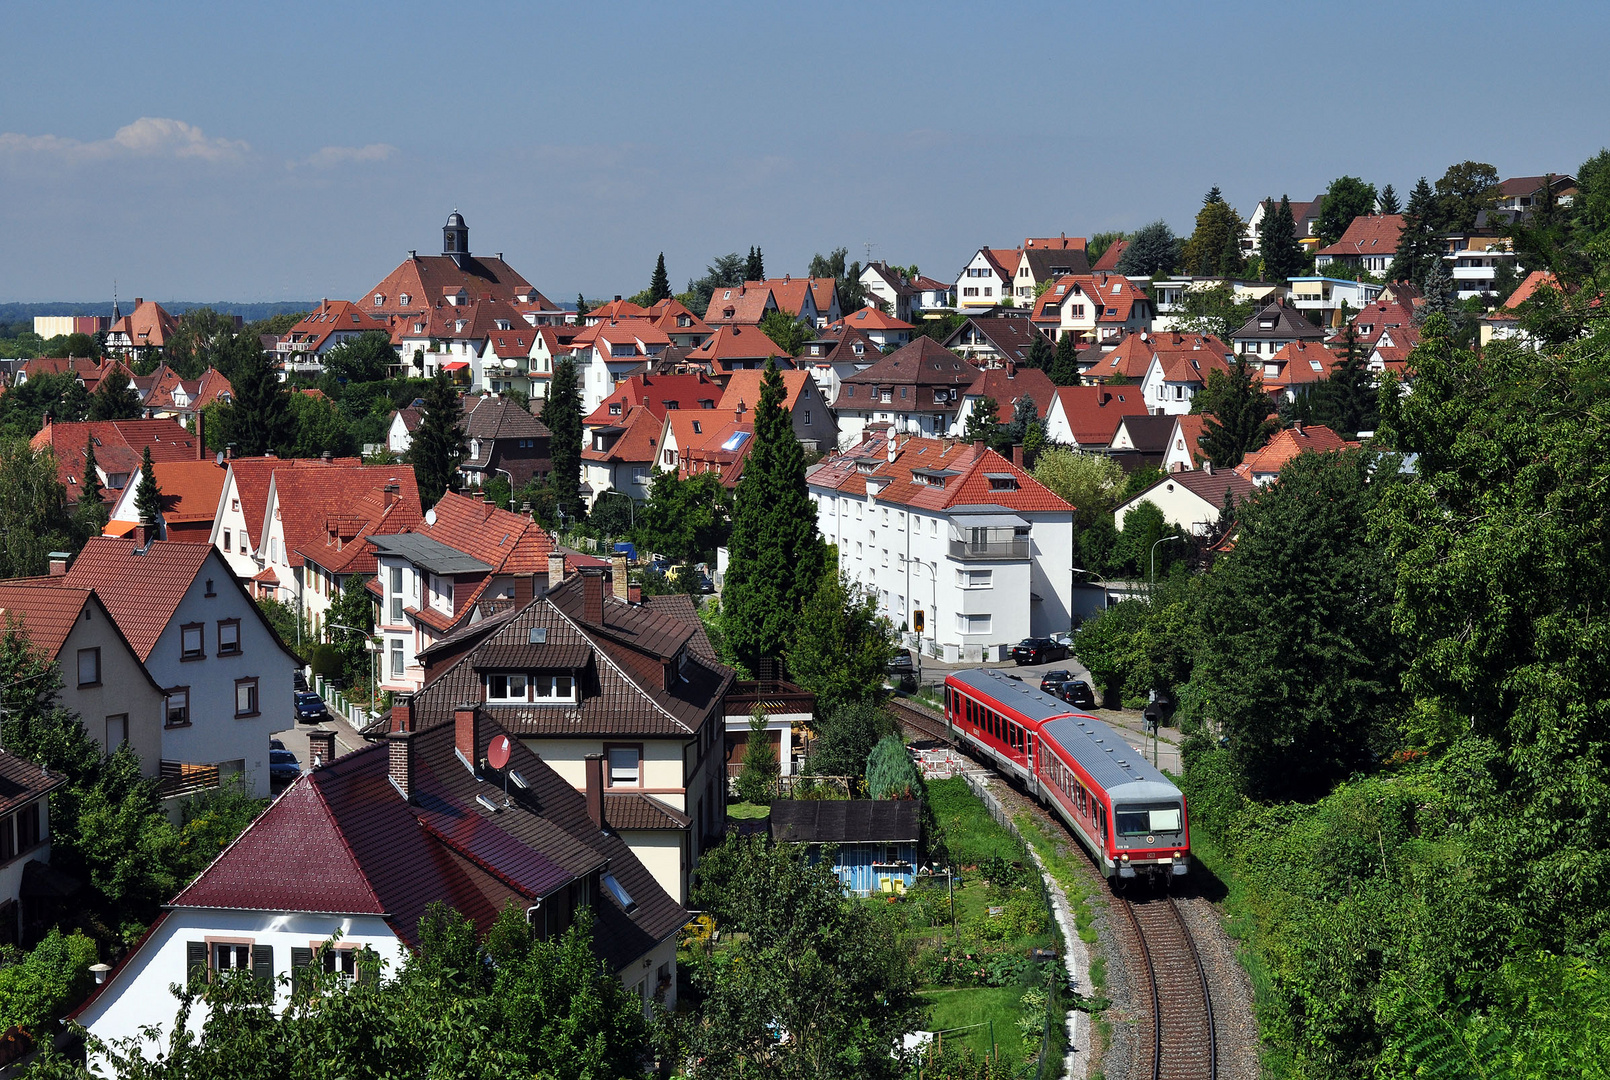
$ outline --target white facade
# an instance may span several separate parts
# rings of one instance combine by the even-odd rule
[[[417,691],[424,685],[424,671],[416,656],[436,640],[427,636],[404,611],[408,608],[433,612],[445,620],[451,620],[454,606],[452,577],[432,574],[403,557],[376,551],[377,578],[381,591],[380,611],[375,620],[374,635],[381,639],[381,655],[377,659],[377,685],[383,690]]]
[[[248,523],[243,510],[235,473],[231,467],[226,479],[214,519],[211,542],[216,551],[220,552],[232,573],[243,581],[250,581],[261,569],[253,557],[253,546],[250,540],[250,527],[261,527],[261,522]]]
[[[981,248],[963,269],[956,284],[956,301],[959,309],[990,307],[1011,296],[1012,280],[1004,277]]]

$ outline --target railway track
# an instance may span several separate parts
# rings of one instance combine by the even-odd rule
[[[1114,891],[1113,904],[1124,912],[1135,935],[1141,964],[1136,970],[1142,1002],[1149,1001],[1151,1020],[1150,1039],[1144,1040],[1131,1075],[1159,1080],[1216,1080],[1217,1042],[1209,984],[1194,941],[1173,899],[1167,896],[1134,901]]]
[[[943,716],[924,708],[913,706],[898,698],[891,697],[886,701],[885,706],[903,728],[924,738],[955,745]]]

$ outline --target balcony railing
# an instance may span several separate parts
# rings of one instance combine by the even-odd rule
[[[952,539],[949,543],[949,555],[951,559],[970,560],[1027,560],[1030,556],[1030,543],[1028,537],[1006,540],[979,542]]]
[[[160,765],[159,796],[164,799],[188,795],[220,787],[220,768],[215,764],[198,764],[163,760]]]

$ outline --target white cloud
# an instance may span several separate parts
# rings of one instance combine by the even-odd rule
[[[385,161],[397,152],[397,148],[389,144],[375,143],[359,147],[326,146],[301,161],[289,163],[291,168],[306,167],[320,170],[336,168],[348,164]]]
[[[33,155],[73,162],[100,161],[118,157],[198,159],[214,163],[242,161],[251,150],[247,142],[207,136],[200,128],[183,121],[167,118],[143,117],[119,129],[110,139],[87,141],[53,135],[32,136],[15,133],[0,133],[0,155],[11,156]]]

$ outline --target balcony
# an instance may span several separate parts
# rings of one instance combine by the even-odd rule
[[[184,796],[220,787],[220,768],[216,765],[189,763],[163,760],[160,764],[159,796],[164,799]]]
[[[964,561],[997,561],[1028,560],[1031,554],[1029,537],[981,541],[953,539],[949,541],[949,558]]]

